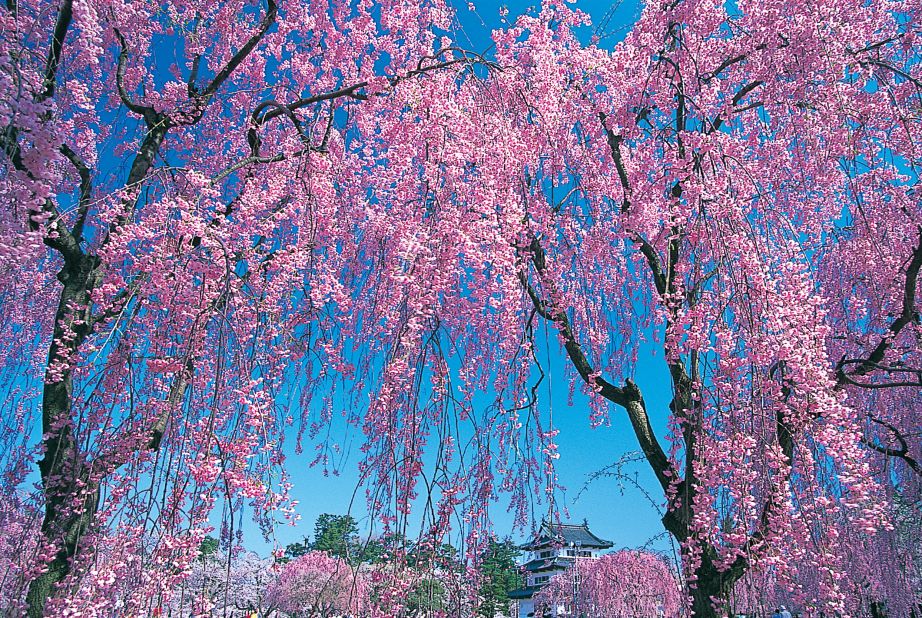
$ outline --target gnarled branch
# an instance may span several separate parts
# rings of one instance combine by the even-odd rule
[[[866,384],[856,382],[853,377],[866,375],[880,366],[893,342],[905,326],[914,320],[918,320],[918,314],[915,304],[919,273],[922,268],[922,226],[919,226],[919,243],[914,249],[908,265],[907,265],[901,313],[895,318],[877,345],[865,359],[844,359],[839,362],[836,371],[838,383],[837,388],[841,388],[847,384],[864,387],[870,387]],[[849,364],[859,365],[846,375],[845,367]]]
[[[520,271],[519,278],[538,314],[555,325],[562,339],[568,356],[583,381],[607,400],[624,408],[627,412],[635,434],[647,461],[664,491],[668,490],[676,478],[676,473],[668,459],[653,430],[641,391],[632,379],[627,379],[624,387],[618,387],[599,375],[593,367],[577,339],[565,310],[555,307],[542,299],[529,281],[525,271]],[[531,255],[531,260],[540,280],[546,285],[546,255],[538,239],[534,238],[528,248]]]

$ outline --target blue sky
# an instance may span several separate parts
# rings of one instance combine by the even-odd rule
[[[456,8],[459,25],[454,38],[462,46],[469,46],[475,51],[481,51],[490,45],[489,34],[491,30],[501,27],[529,9],[539,7],[541,2],[503,2],[495,0],[475,0],[472,4],[475,10],[471,10],[463,0],[449,0]],[[592,27],[585,33],[587,38],[597,31],[600,37],[600,45],[610,47],[623,38],[626,32],[638,17],[641,6],[639,0],[575,0],[571,5],[589,14],[592,20]],[[508,14],[505,19],[500,15],[503,8],[508,9]]]
[[[611,425],[590,429],[586,397],[576,393],[573,407],[568,406],[566,381],[558,377],[551,397],[560,455],[557,470],[560,483],[568,489],[556,497],[559,507],[568,509],[571,521],[588,520],[595,533],[614,542],[616,547],[638,547],[659,536],[652,546],[663,551],[670,548],[655,508],[635,484],[647,489],[655,500],[662,499],[656,481],[643,462],[624,468],[632,480],[620,482],[613,478],[599,478],[583,489],[592,474],[638,450],[629,422],[621,409],[611,409]],[[308,456],[289,458],[289,467],[295,487],[293,497],[299,501],[300,524],[294,527],[282,527],[276,533],[276,541],[282,546],[312,533],[314,520],[322,513],[345,513],[350,507],[364,533],[369,523],[366,517],[363,492],[355,493],[357,478],[356,467],[361,436],[353,435],[342,443],[344,455],[338,466],[340,475],[326,475],[319,468],[307,468]],[[490,44],[489,31],[503,25],[502,8],[508,8],[507,21],[529,9],[530,3],[507,3],[480,0],[471,11],[466,2],[458,2],[458,26],[453,38],[459,45],[477,51],[486,50]],[[642,348],[634,377],[645,395],[653,424],[660,436],[664,435],[671,391],[666,363],[649,348]],[[613,8],[611,3],[598,0],[577,0],[574,5],[591,15],[594,26],[584,34],[587,38],[598,31],[602,34],[601,45],[611,47],[621,39],[639,14],[639,2],[631,0]],[[495,532],[501,536],[512,532],[512,518],[501,499],[490,509]],[[258,551],[266,551],[269,547],[253,529],[246,532],[245,545]],[[551,349],[551,363],[559,377],[565,361],[558,350]],[[522,533],[512,537],[521,541]]]

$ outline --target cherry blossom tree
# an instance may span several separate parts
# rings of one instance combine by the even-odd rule
[[[680,586],[675,574],[661,557],[644,551],[622,550],[594,559],[580,559],[566,571],[554,576],[535,597],[536,612],[562,607],[571,614],[588,618],[619,618],[624,617],[641,618],[680,617],[683,604]]]
[[[335,558],[322,551],[311,551],[284,565],[278,573],[278,577],[267,592],[267,600],[273,606],[291,616],[309,618],[323,618],[348,614],[359,614],[367,603],[368,590],[364,575],[341,558]]]
[[[86,611],[139,612],[186,577],[219,499],[225,507],[222,534],[237,535],[235,512],[250,508],[265,527],[291,509],[281,441],[287,426],[314,438],[340,414],[365,434],[360,471],[371,509],[399,531],[424,492],[424,527],[441,532],[459,520],[472,530],[464,554],[476,557],[493,497],[504,491],[523,525],[533,496],[554,491],[556,447],[544,388],[555,383],[546,344],[560,343],[571,380],[588,395],[591,423],[607,423],[612,410],[623,412],[663,495],[665,527],[679,544],[694,615],[713,616],[749,569],[771,570],[784,583],[814,576],[817,608],[846,615],[853,572],[843,530],[870,537],[890,532],[889,496],[910,492],[919,471],[920,334],[918,273],[922,265],[922,210],[919,197],[920,7],[912,0],[814,2],[681,0],[648,4],[626,39],[611,50],[577,39],[586,17],[553,0],[494,34],[495,62],[463,53],[445,36],[452,14],[441,1],[254,3],[10,1],[0,11],[2,142],[0,274],[5,381],[3,455],[5,491],[21,486],[37,462],[43,518],[28,598],[30,615]],[[672,394],[665,434],[654,427],[636,370],[639,353],[656,347]],[[313,462],[325,466],[328,453],[321,444]],[[493,397],[484,410],[475,393]]]
[[[390,348],[366,431],[378,470],[389,470],[396,435],[380,431],[397,401],[407,409],[401,420],[439,412],[430,407],[413,415],[421,383],[428,376],[437,405],[470,413],[471,393],[492,389],[498,396],[482,423],[481,445],[492,436],[497,446],[481,457],[531,491],[552,479],[556,446],[543,395],[552,363],[544,352],[547,327],[569,361],[570,378],[589,395],[592,423],[609,423],[612,408],[622,411],[663,494],[665,527],[681,546],[683,570],[695,616],[715,616],[735,584],[753,566],[785,572],[786,582],[815,577],[819,609],[846,615],[854,570],[840,531],[872,537],[892,527],[888,495],[894,478],[918,475],[919,360],[918,276],[922,260],[922,210],[919,199],[920,69],[918,3],[900,1],[815,3],[685,1],[648,4],[627,38],[612,50],[581,43],[575,34],[585,17],[553,1],[494,35],[499,70],[480,83],[460,86],[451,105],[408,102],[403,121],[373,129],[389,137],[388,168],[374,171],[391,179],[393,190],[380,192],[375,217],[400,221],[380,229],[376,263],[389,274],[365,292],[401,312],[396,328],[380,337]],[[654,426],[636,371],[639,352],[658,348],[672,396],[665,439]],[[469,496],[492,492],[493,470],[485,467],[473,480],[454,483]],[[402,199],[408,184],[425,185],[425,203]],[[400,454],[416,452],[406,441]]]
[[[920,519],[918,511],[900,503],[895,510],[892,529],[869,534],[843,521],[837,528],[837,535],[849,574],[842,582],[845,605],[856,615],[875,617],[918,615],[922,599],[922,572],[917,539],[920,529]],[[770,567],[749,571],[735,584],[728,607],[734,612],[749,614],[770,614],[773,608],[783,604],[790,609],[802,609],[810,614],[818,612],[817,601],[822,595],[822,574],[801,572],[793,579],[790,570]]]
[[[276,582],[278,567],[272,558],[264,558],[252,552],[235,553],[217,552],[201,556],[191,566],[191,572],[181,585],[179,592],[165,599],[163,605],[178,615],[191,615],[197,612],[210,611],[212,615],[248,616],[254,611],[263,618],[272,618],[277,609],[268,598]]]
[[[365,572],[368,587],[366,613],[375,618],[395,617],[400,618],[447,618],[451,616],[467,617],[472,616],[478,600],[478,591],[475,583],[481,574],[462,561],[458,551],[450,545],[431,539],[423,538],[411,543],[404,539],[392,539],[386,543],[387,549]]]
[[[207,529],[205,520],[220,498],[228,515],[250,507],[265,526],[289,510],[280,434],[289,419],[275,405],[282,379],[298,374],[303,388],[298,423],[309,425],[313,385],[328,376],[350,374],[340,338],[324,323],[351,307],[345,287],[358,243],[353,223],[365,219],[364,207],[374,189],[362,184],[366,162],[353,132],[389,113],[383,102],[393,90],[440,70],[458,76],[473,60],[436,35],[449,24],[450,12],[441,2],[235,2],[9,1],[0,10],[0,88],[2,237],[4,373],[18,376],[7,391],[3,423],[26,443],[4,443],[4,490],[26,482],[32,461],[38,464],[41,491],[34,499],[44,513],[28,596],[29,614],[102,611],[139,612],[183,578]],[[224,525],[233,536],[235,518],[225,515]]]

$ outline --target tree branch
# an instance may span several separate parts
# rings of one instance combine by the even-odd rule
[[[889,430],[891,434],[899,443],[899,448],[894,449],[880,445],[872,439],[863,439],[862,442],[870,448],[886,456],[900,458],[918,475],[922,476],[922,466],[915,458],[910,455],[909,450],[908,443],[902,432],[889,422],[870,413],[868,417],[871,421],[884,427]]]
[[[276,108],[265,113],[262,117],[263,122],[302,108],[315,103],[341,98],[350,98],[358,100],[365,100],[369,97],[384,94],[380,92],[368,94],[359,92],[370,84],[367,80],[335,90],[298,99],[284,106],[285,109]],[[496,64],[485,60],[480,55],[472,54],[429,65],[409,71],[405,74],[387,78],[388,84],[392,87],[407,79],[436,70],[459,64],[471,64],[477,62],[481,62],[492,68],[498,68]]]
[[[922,89],[922,80],[917,79],[907,72],[884,61],[873,59],[868,59],[864,60],[859,60],[859,64],[865,67],[871,65],[886,69],[912,83],[918,89]]]
[[[190,385],[190,379],[194,369],[193,357],[189,354],[186,358],[184,365],[174,376],[165,404],[146,432],[143,431],[128,438],[129,444],[120,443],[114,449],[100,455],[92,462],[92,467],[107,472],[113,471],[128,463],[133,455],[143,450],[155,451],[159,449],[171,416],[184,399]]]
[[[77,218],[71,232],[77,244],[81,241],[83,229],[89,208],[92,189],[91,172],[89,168],[78,154],[71,149],[67,144],[62,144],[60,150],[68,159],[76,169],[80,179],[80,186],[77,211]]]
[[[128,50],[127,44],[121,32],[117,28],[113,28],[120,45],[120,52],[118,58],[116,76],[116,85],[119,96],[124,105],[131,111],[146,118],[154,113],[153,107],[142,105],[132,100],[125,87],[125,73],[127,68]]]
[[[760,80],[756,80],[745,85],[735,94],[731,101],[731,107],[735,107],[744,97],[763,84],[764,82]],[[705,132],[708,134],[713,133],[719,130],[725,121],[722,115],[717,115],[711,123],[711,127]]]
[[[880,366],[893,342],[902,330],[906,326],[912,321],[918,319],[915,303],[919,274],[922,267],[922,226],[919,226],[919,243],[913,250],[912,256],[906,270],[906,277],[903,295],[903,306],[900,315],[896,317],[877,345],[867,357],[860,364],[846,376],[845,365],[855,363],[857,359],[843,360],[839,362],[837,367],[838,389],[848,383],[858,386],[868,386],[851,380],[851,376],[864,376]]]
[[[625,214],[629,212],[631,204],[630,197],[630,186],[620,147],[623,142],[623,138],[620,134],[616,134],[606,126],[606,115],[600,111],[599,116],[603,128],[606,134],[607,140],[623,191],[623,197],[621,211]]]
[[[267,0],[267,11],[257,30],[218,73],[212,81],[204,89],[201,96],[206,99],[210,98],[253,50],[264,36],[275,20],[277,15],[277,5],[275,0]]]
[[[28,209],[29,216],[28,225],[31,230],[35,231],[39,229],[40,223],[33,218],[37,216],[41,217],[43,213],[47,214],[50,225],[49,233],[43,235],[43,243],[50,248],[57,250],[64,258],[66,263],[74,265],[81,261],[85,256],[77,240],[65,224],[55,204],[50,198],[46,198],[41,210]],[[9,126],[7,130],[0,134],[0,144],[16,170],[25,174],[34,182],[38,182],[23,160],[18,142],[18,132],[15,127]]]
[[[600,376],[595,370],[578,342],[565,311],[554,307],[541,299],[537,292],[530,283],[524,271],[520,271],[519,276],[521,282],[539,315],[554,324],[563,340],[565,349],[572,364],[584,382],[610,402],[622,407],[627,411],[632,427],[647,461],[665,492],[676,479],[676,473],[664,452],[652,428],[641,391],[632,379],[627,379],[624,387],[618,387]],[[537,238],[533,238],[528,250],[531,254],[531,259],[539,278],[545,286],[550,285],[546,280],[546,255]]]
[[[771,491],[765,502],[756,528],[742,546],[742,552],[731,565],[729,569],[730,575],[737,574],[742,575],[749,566],[751,552],[764,541],[770,531],[771,520],[776,512],[785,507],[776,492]],[[776,430],[778,441],[785,459],[787,467],[782,480],[778,485],[786,485],[790,476],[790,471],[793,460],[794,443],[792,434],[784,421],[783,413],[779,410],[776,414]]]
[[[304,155],[311,151],[323,152],[320,149],[309,147],[300,150],[290,154],[280,153],[270,156],[249,156],[229,166],[213,177],[211,183],[215,184],[237,171],[249,165],[256,164],[263,164],[283,161],[287,159],[296,158]]]
[[[38,97],[39,102],[54,97],[56,83],[56,76],[61,60],[64,42],[73,16],[72,8],[73,8],[72,0],[63,0],[58,13],[46,62],[46,66],[43,81],[43,91]]]

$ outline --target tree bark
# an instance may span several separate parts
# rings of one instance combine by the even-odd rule
[[[697,577],[694,587],[689,586],[689,593],[692,598],[692,610],[696,618],[717,618],[721,615],[715,599],[726,600],[733,586],[742,575],[742,571],[737,574],[733,571],[721,571],[716,568],[713,562],[709,546],[701,557],[701,563],[694,573]]]
[[[46,600],[55,595],[55,587],[70,573],[72,560],[79,547],[80,541],[91,525],[98,507],[99,489],[97,481],[91,477],[91,470],[76,442],[72,418],[73,376],[72,364],[79,348],[90,332],[92,321],[90,295],[100,277],[99,259],[81,253],[67,259],[57,278],[63,283],[55,318],[52,341],[49,347],[42,404],[42,417],[44,454],[38,463],[45,502],[45,511],[42,524],[42,539],[56,551],[45,572],[31,582],[27,594],[27,613],[30,618],[43,617]]]

